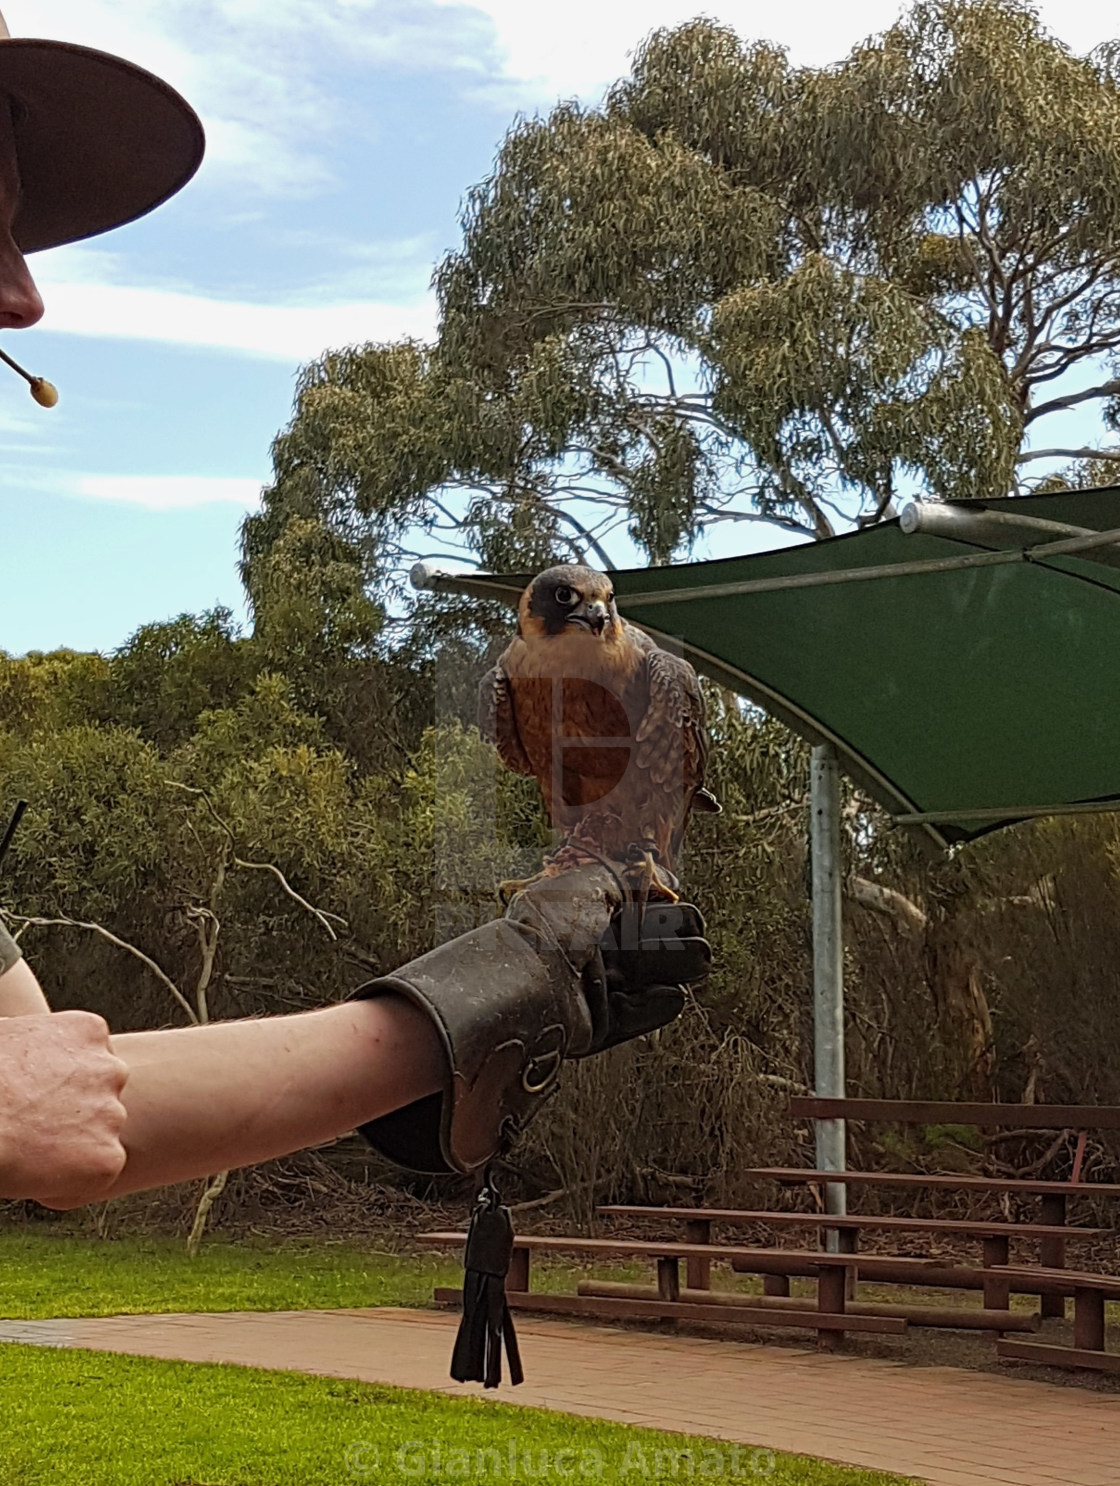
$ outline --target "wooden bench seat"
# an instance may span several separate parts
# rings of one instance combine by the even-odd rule
[[[833,1171],[792,1167],[761,1167],[744,1169],[737,1174],[744,1178],[771,1180],[782,1185],[818,1185],[827,1183],[952,1191],[1004,1193],[1044,1197],[1059,1196],[1120,1197],[1120,1184],[1096,1182],[991,1177],[969,1174],[956,1175],[854,1170]]]
[[[846,1314],[845,1301],[848,1275],[859,1262],[849,1254],[683,1243],[670,1240],[640,1240],[518,1235],[505,1291],[511,1308],[603,1317],[702,1321],[713,1323],[817,1330],[821,1349],[832,1350],[847,1331],[899,1334],[908,1327],[904,1318]],[[739,1260],[749,1272],[817,1279],[817,1309],[810,1311],[743,1306],[695,1305],[680,1299],[679,1261],[698,1258]],[[657,1261],[658,1298],[639,1299],[586,1296],[549,1296],[529,1292],[529,1262],[531,1253],[567,1253],[597,1257],[647,1257]],[[442,1231],[417,1235],[420,1243],[443,1247],[463,1245],[467,1235],[460,1231]],[[461,1291],[440,1288],[435,1291],[436,1303],[461,1304]]]
[[[883,1316],[906,1320],[911,1325],[942,1329],[982,1330],[1002,1334],[1008,1332],[1038,1332],[1041,1318],[1034,1312],[989,1309],[985,1307],[934,1304],[854,1301],[846,1299],[845,1315]],[[679,1296],[682,1303],[707,1307],[728,1306],[802,1311],[812,1309],[814,1301],[790,1296],[788,1280],[780,1293],[772,1289],[759,1296],[727,1291],[681,1288]],[[578,1282],[577,1293],[581,1296],[658,1300],[657,1287],[633,1283],[588,1279]]]
[[[670,1321],[680,1320],[710,1324],[809,1330],[836,1335],[853,1332],[899,1335],[906,1332],[909,1322],[901,1317],[830,1312],[807,1308],[789,1308],[691,1303],[688,1299],[675,1301],[658,1298],[621,1298],[592,1294],[563,1295],[509,1291],[506,1296],[512,1310],[581,1316],[591,1319],[642,1319]],[[462,1290],[437,1287],[434,1293],[435,1303],[459,1306],[462,1301]]]
[[[714,1260],[727,1261],[734,1272],[754,1275],[775,1281],[766,1293],[777,1296],[788,1294],[789,1278],[815,1278],[828,1269],[873,1282],[896,1283],[919,1287],[983,1290],[986,1284],[1020,1273],[1029,1276],[1044,1273],[1041,1269],[1016,1270],[957,1265],[935,1258],[892,1255],[831,1254],[815,1250],[788,1249],[652,1240],[519,1235],[515,1241],[514,1256],[506,1289],[520,1293],[528,1290],[529,1255],[534,1252],[570,1253],[602,1258],[644,1257],[669,1260],[702,1261],[708,1265]],[[417,1235],[417,1242],[433,1246],[457,1247],[465,1241],[465,1232],[445,1231]],[[1016,1293],[1040,1293],[1028,1285],[1016,1286]],[[1057,1294],[1048,1283],[1041,1293]]]
[[[1043,1267],[1008,1265],[991,1270],[979,1269],[973,1272],[981,1276],[994,1275],[1013,1283],[1018,1294],[1056,1294],[1070,1297],[1080,1288],[1099,1293],[1106,1299],[1120,1301],[1120,1277],[1092,1272],[1083,1272],[1064,1268],[1050,1269]]]
[[[929,1219],[894,1216],[860,1215],[835,1216],[821,1213],[703,1208],[646,1207],[638,1205],[607,1205],[597,1209],[604,1215],[643,1217],[661,1220],[681,1220],[706,1224],[722,1223],[734,1225],[765,1224],[772,1226],[806,1226],[839,1231],[878,1231],[900,1233],[928,1233],[979,1237],[1072,1238],[1100,1238],[1106,1229],[1074,1226],[959,1219]]]
[[[962,1102],[793,1096],[789,1102],[789,1112],[793,1118],[827,1119],[940,1126],[972,1126],[977,1128],[1039,1130],[1057,1129],[1086,1130],[1120,1129],[1120,1106],[1061,1105],[990,1102]]]
[[[982,1240],[984,1267],[1007,1265],[1010,1256],[1009,1245],[1011,1237],[1029,1237],[1045,1241],[1057,1237],[1101,1237],[1103,1229],[984,1221],[929,1219],[868,1215],[837,1216],[822,1214],[707,1208],[677,1208],[616,1204],[599,1207],[600,1214],[685,1222],[690,1241],[702,1243],[710,1242],[712,1225],[766,1224],[777,1227],[807,1227],[839,1233],[841,1251],[855,1254],[860,1230],[893,1233],[920,1233],[967,1236]],[[1010,1294],[1004,1281],[982,1281],[985,1308],[994,1311],[1007,1311]],[[709,1288],[709,1271],[702,1261],[691,1260],[688,1269],[688,1283],[697,1288]],[[947,1284],[953,1284],[952,1269]],[[863,1271],[862,1278],[872,1277]]]
[[[1120,1373],[1120,1354],[1106,1352],[1105,1301],[1120,1301],[1120,1277],[1067,1270],[1039,1270],[1011,1271],[1016,1281],[1027,1279],[1032,1285],[1050,1285],[1050,1293],[1074,1298],[1074,1335],[1072,1347],[1002,1340],[996,1345],[1000,1358],[1065,1367]]]
[[[789,1250],[746,1246],[705,1244],[656,1239],[624,1239],[517,1235],[514,1252],[561,1252],[608,1258],[647,1257],[673,1259],[706,1258],[766,1266],[742,1272],[791,1274],[797,1277],[811,1277],[826,1269],[849,1270],[862,1262],[857,1256],[810,1250]],[[442,1231],[417,1235],[417,1242],[433,1246],[458,1246],[466,1240],[465,1231]],[[938,1260],[914,1259],[911,1263],[919,1269],[936,1267]],[[523,1289],[528,1287],[516,1283],[512,1288]]]

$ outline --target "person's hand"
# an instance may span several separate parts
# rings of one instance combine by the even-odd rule
[[[127,1066],[111,1052],[108,1027],[100,1017],[80,1010],[23,1016],[0,1020],[0,1197],[35,1200],[50,1208],[69,1209],[105,1196],[124,1167],[127,1155],[120,1140],[126,1113],[120,1097],[127,1077]]]
[[[642,905],[627,903],[615,913],[583,975],[583,988],[592,1014],[593,1040],[587,1053],[597,1053],[667,1025],[679,1015],[685,1005],[685,988],[702,982],[710,972],[712,950],[706,939],[704,921],[697,907],[688,903],[655,901]]]

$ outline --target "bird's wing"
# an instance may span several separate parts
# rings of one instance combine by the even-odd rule
[[[635,734],[636,762],[659,785],[682,785],[686,803],[703,784],[708,747],[703,700],[697,675],[688,662],[649,643],[646,662],[649,702]]]
[[[484,738],[495,744],[503,762],[513,771],[530,776],[535,774],[518,731],[509,678],[500,661],[482,679],[479,690],[479,728]]]

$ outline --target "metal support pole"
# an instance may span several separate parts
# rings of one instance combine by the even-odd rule
[[[812,749],[810,795],[814,989],[814,1075],[816,1096],[824,1098],[845,1098],[842,903],[842,872],[840,830],[840,795],[838,761],[834,745],[824,744]],[[846,1166],[845,1121],[832,1119],[816,1121],[816,1163],[819,1170],[844,1170]],[[846,1188],[841,1184],[825,1184],[825,1211],[842,1216],[846,1210]]]

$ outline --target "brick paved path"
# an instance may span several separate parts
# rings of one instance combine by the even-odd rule
[[[517,1323],[529,1380],[515,1391],[507,1385],[484,1397],[791,1451],[919,1478],[933,1486],[1117,1486],[1120,1481],[1120,1397],[997,1375],[690,1337],[670,1337],[524,1317]],[[116,1317],[99,1320],[0,1322],[0,1341],[82,1347],[188,1361],[234,1363],[364,1380],[483,1397],[480,1387],[453,1385],[446,1374],[457,1317],[433,1312],[380,1309],[319,1312]]]

